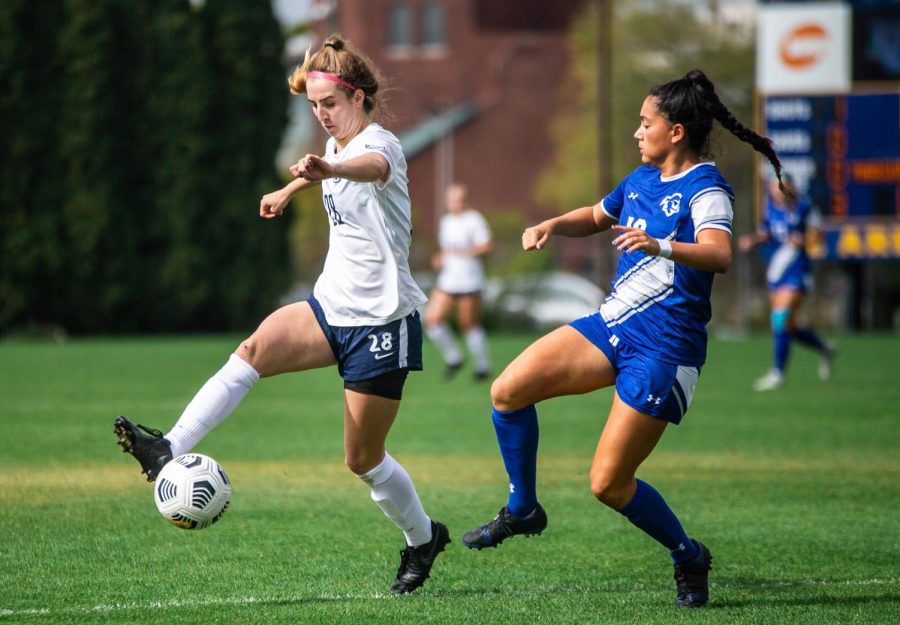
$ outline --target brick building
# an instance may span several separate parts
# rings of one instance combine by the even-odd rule
[[[519,211],[530,217],[544,213],[532,197],[537,174],[549,163],[554,151],[549,129],[564,94],[561,89],[569,60],[566,42],[566,27],[583,0],[380,0],[320,0],[315,4],[319,17],[315,25],[318,40],[336,31],[372,58],[388,79],[387,102],[391,117],[381,122],[401,138],[409,164],[410,190],[418,232],[434,235],[436,218],[442,213],[442,190],[451,180],[469,184],[473,204],[484,211]]]

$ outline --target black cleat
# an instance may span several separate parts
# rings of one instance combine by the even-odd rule
[[[390,589],[391,594],[398,594],[411,593],[422,585],[429,576],[430,571],[438,554],[444,551],[445,547],[450,541],[448,529],[445,525],[432,519],[431,526],[433,535],[431,541],[417,547],[407,546],[401,553],[401,563],[395,580]]]
[[[699,555],[691,561],[680,563],[674,565],[674,577],[677,587],[676,605],[689,608],[700,607],[707,603],[709,594],[708,587],[708,572],[711,568],[712,555],[706,546],[693,539],[694,544],[699,548]]]
[[[123,452],[127,452],[138,460],[142,468],[142,472],[147,475],[147,481],[153,482],[164,465],[172,459],[172,454],[170,444],[163,436],[161,431],[149,428],[142,425],[133,423],[123,416],[118,416],[114,422],[114,431],[118,438],[118,443],[122,448]]]
[[[477,383],[489,380],[491,377],[491,372],[488,370],[484,370],[482,371],[475,371],[473,375],[473,381]]]
[[[485,525],[475,528],[464,535],[462,541],[466,547],[480,549],[490,547],[496,547],[506,539],[516,535],[523,535],[528,536],[541,534],[546,528],[548,521],[544,510],[539,504],[528,516],[521,518],[514,517],[508,510],[505,505],[494,519]]]

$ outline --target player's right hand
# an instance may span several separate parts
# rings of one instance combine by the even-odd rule
[[[551,230],[543,223],[536,226],[530,227],[523,232],[522,239],[523,250],[528,251],[543,248],[549,240],[551,236]]]
[[[282,214],[290,198],[280,190],[266,194],[260,199],[260,207],[259,211],[260,217],[267,219],[272,219]]]

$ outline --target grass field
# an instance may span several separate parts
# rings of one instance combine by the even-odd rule
[[[386,593],[399,561],[402,537],[369,499],[367,488],[342,466],[341,383],[334,369],[281,377],[261,382],[233,416],[197,447],[224,464],[235,486],[232,507],[217,526],[200,532],[181,531],[163,522],[134,460],[118,452],[110,424],[117,413],[166,430],[202,382],[224,362],[237,337],[70,341],[66,344],[0,343],[0,623],[474,623],[818,623],[897,623],[900,617],[900,338],[888,336],[842,337],[834,382],[818,382],[813,355],[795,350],[788,387],[772,394],[753,394],[750,382],[769,365],[769,340],[713,341],[692,409],[681,426],[671,428],[639,474],[663,492],[688,529],[715,553],[710,605],[700,611],[675,609],[671,564],[662,548],[591,497],[587,483],[588,466],[611,400],[611,391],[554,400],[539,406],[542,430],[538,493],[551,519],[542,537],[510,540],[497,550],[467,551],[458,540],[463,532],[493,516],[505,500],[505,478],[489,418],[488,384],[475,385],[465,371],[451,383],[442,382],[435,352],[426,345],[428,371],[412,376],[388,448],[410,471],[429,513],[448,524],[453,540],[424,588],[412,596],[390,597]],[[494,337],[494,360],[506,364],[532,337],[511,335]]]

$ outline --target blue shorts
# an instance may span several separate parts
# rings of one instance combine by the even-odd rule
[[[599,312],[577,319],[569,324],[602,351],[616,370],[615,388],[620,399],[634,410],[678,425],[689,408],[700,372],[697,366],[683,366],[664,362],[642,354],[628,345],[609,329]]]
[[[770,291],[775,291],[783,289],[791,289],[804,293],[812,289],[812,276],[810,262],[806,254],[796,248],[786,245],[781,245],[772,256],[767,267],[767,284]]]
[[[798,291],[805,294],[811,290],[812,284],[812,278],[811,274],[801,274],[797,275],[787,275],[775,281],[767,281],[768,291],[791,290]]]
[[[423,334],[419,313],[416,311],[405,317],[380,326],[364,326],[342,327],[329,325],[321,306],[314,296],[310,295],[308,301],[329,343],[337,361],[339,373],[344,380],[350,382],[365,380],[396,370],[405,369],[418,371],[422,370],[422,352]]]

